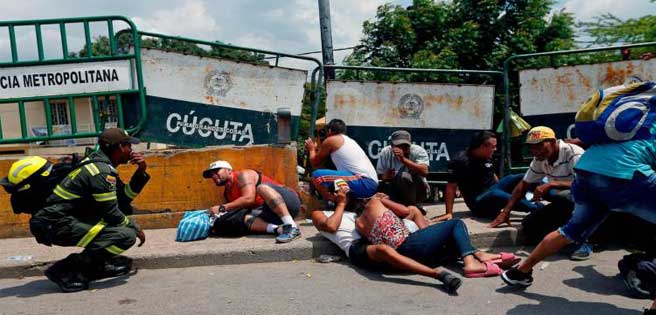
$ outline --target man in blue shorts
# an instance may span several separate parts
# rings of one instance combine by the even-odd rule
[[[355,198],[368,198],[372,196],[376,193],[378,185],[378,178],[375,168],[362,149],[354,140],[345,135],[346,131],[346,126],[343,120],[337,119],[333,119],[326,125],[327,135],[326,139],[318,146],[313,140],[309,138],[304,142],[308,151],[312,167],[317,167],[330,157],[337,170],[323,169],[318,169],[313,172],[312,177],[313,184],[324,200],[335,202],[335,196],[330,192],[330,188],[334,186],[334,180],[341,179],[347,182],[350,190],[349,196]]]
[[[555,253],[567,244],[584,242],[606,218],[612,210],[629,213],[652,223],[656,223],[656,204],[654,197],[656,193],[656,140],[650,139],[593,145],[582,155],[575,167],[576,176],[571,188],[575,206],[572,218],[562,227],[546,236],[525,261],[518,266],[503,273],[501,278],[509,285],[529,286],[533,283],[532,270],[535,265],[545,258]]]

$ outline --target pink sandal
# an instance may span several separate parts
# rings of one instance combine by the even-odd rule
[[[498,265],[492,262],[488,261],[484,262],[486,266],[486,271],[482,272],[467,272],[463,275],[468,278],[494,277],[499,276],[503,271]]]
[[[491,260],[490,262],[496,264],[503,269],[507,269],[513,266],[521,261],[521,258],[518,257],[512,253],[505,252],[501,252],[499,253],[501,257],[501,258]]]

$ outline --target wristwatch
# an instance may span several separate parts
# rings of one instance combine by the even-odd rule
[[[226,208],[223,204],[219,206],[219,211],[220,213],[227,212]]]

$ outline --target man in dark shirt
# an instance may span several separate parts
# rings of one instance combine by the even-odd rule
[[[446,214],[439,217],[434,221],[450,220],[453,216],[453,206],[457,187],[459,188],[467,206],[476,217],[494,218],[510,199],[513,188],[522,180],[523,174],[509,175],[500,180],[494,172],[494,166],[492,159],[497,143],[496,135],[489,131],[482,131],[474,135],[467,150],[459,152],[449,163],[449,176],[445,194]],[[517,203],[515,210],[529,212],[542,206],[524,199]]]

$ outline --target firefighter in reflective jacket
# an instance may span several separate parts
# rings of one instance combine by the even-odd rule
[[[81,162],[81,166],[71,172],[56,186],[45,207],[34,214],[30,221],[30,228],[38,242],[46,245],[77,246],[84,248],[81,253],[73,254],[58,262],[45,271],[45,275],[65,292],[73,292],[87,289],[90,281],[102,278],[123,275],[129,273],[131,268],[131,259],[119,255],[133,245],[139,237],[139,247],[145,242],[145,234],[134,220],[125,216],[133,212],[130,203],[143,188],[149,179],[143,155],[132,151],[131,145],[140,141],[128,135],[123,129],[111,128],[104,131],[99,138],[99,150],[90,154]],[[127,185],[122,183],[115,167],[128,162],[138,165],[138,168]]]

